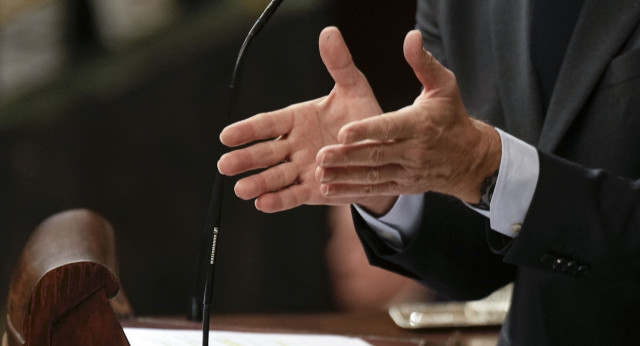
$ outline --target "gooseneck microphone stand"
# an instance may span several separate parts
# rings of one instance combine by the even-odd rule
[[[203,337],[202,345],[207,346],[209,342],[209,319],[214,279],[216,253],[221,226],[221,222],[223,199],[224,177],[220,172],[216,172],[213,185],[203,236],[205,240],[211,235],[211,245],[207,252],[209,260],[204,290],[202,320]],[[237,83],[246,51],[249,45],[254,38],[260,31],[282,2],[282,0],[272,0],[257,20],[246,37],[239,51],[232,74],[229,89],[229,96],[225,124],[229,123],[233,117],[235,111],[237,99]],[[223,145],[220,150],[219,158],[225,151]],[[204,261],[200,260],[199,265],[202,265]]]

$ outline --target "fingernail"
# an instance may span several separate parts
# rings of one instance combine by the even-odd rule
[[[338,142],[343,144],[347,143],[348,139],[348,132],[344,130],[341,129],[338,134]]]
[[[356,130],[352,129],[354,128],[348,124],[339,131],[338,137],[338,141],[343,144],[345,144],[352,143],[356,141]]]
[[[255,208],[259,211],[261,211],[258,205],[258,200],[257,198],[254,202]]]
[[[322,172],[320,182],[322,183],[329,182],[335,179],[335,172],[331,170],[323,169]]]
[[[321,161],[321,166],[327,166],[331,164],[332,164],[335,159],[335,155],[329,152],[325,152],[327,153],[323,153]]]
[[[226,144],[225,138],[226,140],[225,132],[226,128],[225,128],[220,132],[219,136],[219,140],[223,145],[227,145]]]
[[[224,154],[218,159],[217,166],[220,171],[221,164],[222,164],[226,161],[228,161],[228,153],[227,153],[225,154]],[[228,162],[227,165],[228,167]]]
[[[225,161],[225,155],[227,154],[223,155],[219,158],[219,159],[217,163],[217,167],[218,171],[222,174],[224,174],[221,170],[221,163],[222,163],[224,159]]]
[[[315,179],[316,177],[317,182],[321,182],[322,178],[322,174],[323,170],[322,168],[318,166],[315,171],[314,173]]]

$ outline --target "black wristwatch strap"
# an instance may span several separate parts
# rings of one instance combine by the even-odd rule
[[[499,171],[495,171],[494,174],[486,179],[485,180],[481,189],[481,201],[477,204],[468,204],[473,207],[484,210],[490,210],[490,204],[495,188],[498,176]]]

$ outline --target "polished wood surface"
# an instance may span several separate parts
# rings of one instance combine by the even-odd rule
[[[119,292],[113,228],[98,215],[86,210],[73,210],[54,215],[46,220],[34,231],[26,244],[10,286],[6,332],[3,338],[3,345],[13,346],[18,345],[129,345],[109,300]],[[125,302],[123,310],[128,310]]]
[[[211,317],[211,330],[262,332],[306,333],[346,335],[359,337],[375,346],[462,345],[482,346],[487,345],[496,345],[498,338],[498,327],[474,328],[445,328],[414,330],[408,330],[396,326],[386,311],[376,310],[366,311],[335,313],[286,314],[253,314],[215,315]],[[139,318],[123,321],[124,327],[140,327],[178,329],[200,329],[200,324],[180,318]]]

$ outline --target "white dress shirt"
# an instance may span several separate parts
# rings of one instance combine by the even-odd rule
[[[489,211],[481,210],[470,206],[468,207],[489,218],[491,227],[495,231],[511,237],[517,236],[529,207],[535,190],[539,174],[539,160],[536,148],[498,129],[502,144],[502,156],[497,180]],[[404,195],[399,197],[396,203],[388,213],[381,217],[375,217],[355,204],[356,209],[373,230],[393,248],[400,251],[411,237],[418,231],[423,209],[429,206],[424,204],[424,195],[418,195]]]

